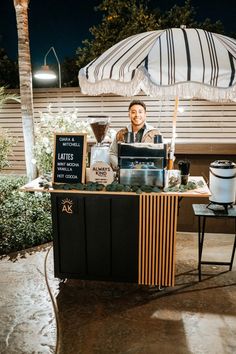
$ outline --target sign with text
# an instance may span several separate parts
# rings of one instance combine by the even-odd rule
[[[110,184],[113,182],[114,178],[114,173],[110,165],[104,162],[100,161],[98,161],[90,166],[89,177],[89,181],[94,182],[100,183],[105,185]]]
[[[54,138],[54,149],[53,172],[53,183],[84,183],[85,178],[86,158],[87,138],[87,134],[75,133],[55,133]]]

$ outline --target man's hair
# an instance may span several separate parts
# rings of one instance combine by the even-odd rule
[[[131,102],[129,106],[129,111],[133,105],[141,105],[144,109],[146,113],[146,106],[144,102],[140,100],[135,100],[131,101]]]

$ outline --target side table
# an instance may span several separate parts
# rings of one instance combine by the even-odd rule
[[[209,209],[207,204],[194,204],[192,205],[194,213],[198,218],[198,267],[199,281],[201,281],[201,268],[202,264],[209,265],[218,265],[229,266],[229,269],[231,272],[233,263],[236,245],[236,206],[229,207],[226,211],[225,209],[220,210],[220,207],[215,210]],[[204,241],[206,221],[208,217],[213,218],[234,218],[235,226],[235,234],[233,247],[230,262],[212,261],[202,261],[202,254]]]

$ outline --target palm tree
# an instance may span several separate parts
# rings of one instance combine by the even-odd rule
[[[35,178],[37,174],[36,166],[32,163],[33,157],[34,135],[34,121],[33,100],[32,77],[31,62],[29,41],[28,18],[28,10],[29,0],[13,0],[16,14],[17,29],[18,37],[18,57],[19,71],[20,89],[21,103],[22,121],[24,140],[25,152],[25,156],[27,176],[30,181]]]

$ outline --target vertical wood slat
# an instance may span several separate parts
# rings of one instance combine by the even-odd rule
[[[175,245],[177,222],[178,200],[178,196],[174,195],[161,195],[144,194],[140,195],[139,226],[139,269],[138,284],[150,285],[173,286],[174,284],[175,270]]]

